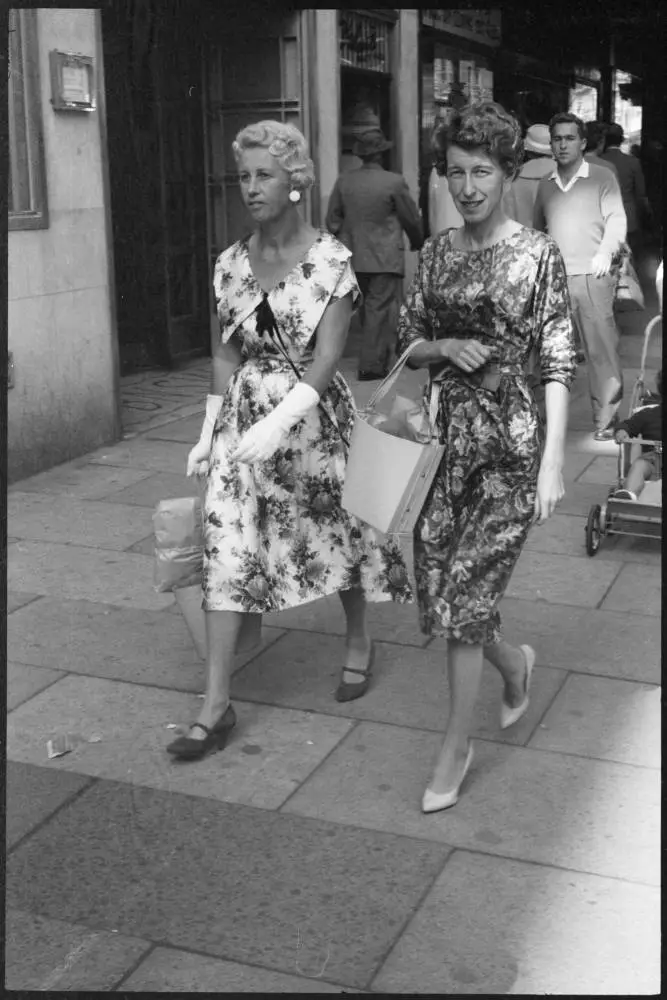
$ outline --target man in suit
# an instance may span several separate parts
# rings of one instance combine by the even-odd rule
[[[615,167],[610,161],[602,159],[602,154],[604,150],[606,141],[606,136],[609,126],[603,122],[599,121],[590,121],[586,123],[586,146],[584,157],[587,161],[607,169],[611,169],[618,181],[618,173]]]
[[[405,273],[403,231],[407,234],[412,250],[419,250],[423,243],[423,230],[419,211],[402,176],[384,169],[382,163],[383,155],[392,145],[378,128],[367,132],[356,141],[353,151],[362,161],[361,167],[346,172],[337,179],[330,197],[326,221],[327,226],[352,252],[352,262],[364,299],[360,317],[363,329],[363,336],[358,376],[360,380],[380,379],[386,374],[395,350],[398,315],[402,294],[402,280]]]
[[[612,124],[607,131],[606,140],[606,151],[601,155],[604,161],[615,168],[618,176],[623,203],[627,219],[627,240],[635,256],[641,247],[641,233],[642,215],[647,221],[650,217],[650,208],[646,194],[644,177],[640,161],[635,157],[621,151],[620,147],[624,140],[624,132],[620,125]]]

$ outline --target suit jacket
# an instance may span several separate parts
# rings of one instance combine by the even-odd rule
[[[628,234],[640,229],[640,212],[647,207],[646,191],[642,168],[638,159],[632,155],[624,153],[617,147],[610,147],[601,157],[616,169],[627,219]]]
[[[414,250],[419,250],[423,243],[423,231],[420,213],[402,176],[384,169],[378,164],[365,164],[361,167],[347,172],[338,177],[330,197],[326,220],[327,228],[353,252],[352,265],[357,273],[390,273],[400,275],[405,274],[403,234],[404,229]]]

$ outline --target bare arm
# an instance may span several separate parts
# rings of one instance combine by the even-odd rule
[[[222,396],[232,375],[241,363],[242,358],[240,341],[235,334],[230,337],[226,344],[222,343],[217,330],[212,336],[212,373],[211,394]]]
[[[349,293],[343,297],[329,304],[323,314],[317,329],[313,360],[302,380],[313,388],[320,396],[325,392],[336,372],[346,344],[353,307],[352,294]]]

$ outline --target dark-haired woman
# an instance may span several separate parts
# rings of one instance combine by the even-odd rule
[[[498,607],[532,523],[548,519],[564,492],[562,479],[568,392],[576,368],[565,266],[554,240],[505,216],[502,203],[521,159],[522,145],[519,122],[492,102],[463,109],[433,135],[437,167],[446,177],[464,224],[427,240],[398,324],[402,350],[415,340],[424,341],[411,356],[412,367],[427,367],[439,390],[438,427],[447,450],[415,530],[415,567],[422,632],[446,638],[450,688],[450,712],[444,743],[422,803],[423,812],[434,812],[453,805],[473,757],[469,735],[485,657],[499,670],[505,683],[499,724],[506,729],[526,712],[535,653],[530,646],[513,647],[503,641]],[[533,346],[539,351],[546,404],[546,437],[543,441],[537,408],[526,381],[525,368]]]

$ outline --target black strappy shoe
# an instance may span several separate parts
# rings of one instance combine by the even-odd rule
[[[367,692],[372,674],[372,666],[374,661],[375,651],[375,646],[372,640],[367,665],[365,669],[346,666],[343,668],[343,672],[347,671],[361,675],[363,680],[356,682],[348,682],[341,679],[335,693],[335,697],[338,702],[346,702],[360,698]]]
[[[211,752],[223,749],[231,732],[237,721],[235,711],[230,703],[222,716],[214,726],[210,728],[200,723],[195,723],[191,728],[199,727],[207,734],[203,740],[198,740],[186,735],[179,737],[166,747],[167,752],[180,760],[189,761],[199,760]]]

